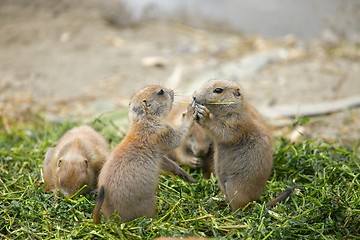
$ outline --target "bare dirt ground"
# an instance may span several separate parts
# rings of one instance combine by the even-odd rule
[[[299,109],[304,104],[333,101],[353,96],[360,96],[360,44],[339,39],[335,36],[305,43],[291,36],[280,39],[266,39],[259,36],[243,36],[238,34],[200,30],[174,23],[145,23],[134,28],[118,28],[105,21],[100,1],[92,0],[67,1],[25,0],[0,0],[0,115],[3,121],[2,126],[9,128],[12,120],[26,119],[28,112],[44,114],[50,120],[59,120],[66,116],[81,118],[91,118],[103,112],[126,107],[128,100],[135,91],[148,84],[163,84],[175,88],[179,97],[190,96],[192,91],[207,78],[224,77],[238,81],[244,88],[249,100],[259,108],[289,105]],[[360,131],[360,111],[358,107],[340,112],[314,118],[301,131],[304,137],[314,138],[321,137],[346,143],[359,141]],[[276,133],[288,136],[294,130],[290,127],[276,127]],[[273,124],[278,125],[277,120],[269,119]],[[149,57],[157,56],[148,63]]]

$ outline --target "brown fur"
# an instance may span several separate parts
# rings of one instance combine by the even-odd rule
[[[210,178],[211,174],[213,171],[213,155],[212,142],[211,138],[207,135],[204,129],[198,124],[195,121],[189,130],[189,131],[186,137],[179,147],[169,153],[169,157],[174,160],[181,165],[190,167],[195,169],[200,168],[202,169],[203,175],[206,179]],[[172,122],[176,122],[176,118],[183,112],[185,111],[185,107],[179,106],[172,110],[168,119]],[[185,114],[182,114],[182,121]]]
[[[272,150],[272,139],[270,131],[265,122],[258,112],[248,103],[245,100],[239,86],[235,83],[227,80],[210,80],[198,90],[193,95],[195,101],[193,111],[195,111],[197,121],[207,132],[214,142],[214,162],[215,173],[219,181],[219,185],[227,200],[233,210],[244,207],[248,203],[259,198],[263,191],[271,172],[273,163]],[[212,102],[234,102],[234,104],[208,104]],[[222,91],[217,94],[216,91]]]
[[[89,126],[79,126],[68,131],[60,140],[56,147],[52,148],[49,148],[45,156],[43,171],[45,185],[44,190],[53,192],[57,195],[59,190],[68,198],[75,194],[79,189],[85,185],[88,186],[80,192],[83,194],[96,188],[98,174],[106,160],[109,153],[109,147],[107,142],[102,136]]]
[[[158,185],[158,181],[164,154],[179,146],[187,133],[188,129],[192,123],[191,119],[184,121],[177,131],[165,124],[162,118],[168,114],[172,107],[174,94],[172,90],[163,88],[159,86],[149,86],[142,89],[133,96],[130,103],[129,108],[130,129],[125,137],[119,145],[115,147],[100,174],[98,187],[104,193],[99,195],[93,214],[94,223],[100,223],[100,217],[99,213],[100,208],[107,219],[114,213],[118,213],[121,221],[128,221],[143,216],[154,217],[156,213],[156,202],[155,195]]]
[[[175,162],[171,159],[165,155],[163,155],[163,157],[161,167],[161,174],[166,174],[170,173],[175,175],[181,178],[186,181],[194,183],[197,181],[193,178],[183,169]]]

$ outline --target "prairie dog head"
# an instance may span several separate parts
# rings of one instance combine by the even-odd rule
[[[57,178],[59,190],[68,198],[75,194],[75,193],[85,185],[87,185],[87,187],[83,189],[81,193],[86,191],[92,183],[93,176],[89,176],[90,173],[89,168],[89,161],[82,154],[69,152],[64,155],[59,157],[57,163]]]
[[[193,131],[192,131],[189,136],[188,141],[191,147],[191,149],[194,155],[198,157],[202,157],[206,155],[209,151],[210,146],[212,142],[210,138],[206,133],[204,129],[196,123],[193,126]]]
[[[138,91],[132,98],[130,102],[129,107],[130,108],[129,113],[130,119],[138,119],[143,117],[147,115],[162,117],[168,115],[172,107],[174,99],[174,94],[173,90],[161,87],[162,86],[151,85],[153,86],[148,86]]]
[[[194,101],[199,104],[204,105],[213,113],[220,114],[222,113],[227,114],[232,111],[238,111],[243,105],[244,101],[242,92],[239,85],[237,83],[227,80],[220,79],[222,80],[209,80],[196,91],[194,92],[193,97]]]

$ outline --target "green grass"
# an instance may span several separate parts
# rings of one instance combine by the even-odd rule
[[[52,194],[44,193],[40,170],[46,149],[54,144],[65,131],[75,125],[74,123],[58,125],[37,120],[33,123],[15,125],[5,131],[1,125],[0,140],[0,238],[19,239],[75,239],[151,239],[161,236],[197,236],[228,239],[360,239],[359,230],[360,222],[359,155],[355,147],[335,147],[320,141],[305,141],[293,145],[279,139],[274,155],[275,159],[274,170],[263,196],[258,202],[236,212],[232,212],[220,192],[215,178],[205,181],[197,170],[190,173],[199,181],[195,184],[190,184],[172,176],[161,177],[157,198],[158,202],[158,213],[156,219],[142,218],[126,223],[119,223],[112,219],[100,225],[94,225],[90,217],[96,198],[91,194],[72,200],[61,198],[56,206]],[[95,121],[90,123],[111,140],[112,147],[124,137],[111,122]],[[286,201],[269,210],[264,208],[264,204],[286,188],[296,186],[295,193]]]

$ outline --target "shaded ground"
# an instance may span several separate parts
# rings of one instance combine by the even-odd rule
[[[129,98],[136,90],[147,84],[162,84],[174,87],[179,96],[189,96],[197,82],[206,78],[225,77],[238,81],[246,90],[249,100],[259,107],[289,104],[299,108],[302,104],[339,99],[360,94],[360,43],[349,42],[330,37],[305,44],[290,36],[276,40],[266,39],[256,36],[242,36],[230,33],[212,32],[190,28],[180,24],[149,23],[133,28],[120,29],[110,25],[103,19],[100,1],[48,1],[42,0],[30,1],[12,1],[0,0],[0,109],[4,126],[8,125],[8,119],[26,118],[28,112],[44,112],[49,119],[58,119],[65,116],[84,118],[96,116],[100,113],[126,106]],[[313,119],[303,130],[306,137],[322,137],[344,141],[358,141],[360,133],[360,109],[354,109]],[[252,70],[245,74],[233,68],[225,68],[233,63],[241,65],[248,56],[259,56],[251,65]],[[149,66],[143,62],[149,56],[158,56],[162,58]],[[268,57],[262,55],[274,51],[279,51],[274,56]],[[287,134],[288,129],[279,128],[278,133]]]

